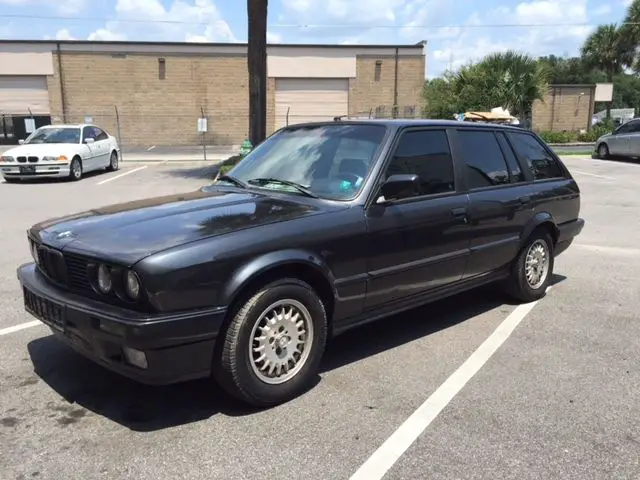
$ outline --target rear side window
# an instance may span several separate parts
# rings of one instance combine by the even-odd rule
[[[509,144],[505,137],[503,132],[496,132],[496,136],[499,142],[508,165],[511,177],[511,182],[514,183],[523,182],[526,180],[522,171],[520,165],[514,152],[512,148]]]
[[[492,131],[470,130],[459,130],[457,133],[458,144],[465,164],[466,177],[469,189],[495,186],[509,183],[509,176],[507,164],[497,139]]]
[[[541,180],[564,177],[561,168],[552,156],[547,151],[537,138],[530,134],[522,133],[509,132],[508,135],[518,155],[525,161],[535,180]]]
[[[430,195],[455,191],[453,162],[446,133],[444,130],[418,130],[403,133],[399,141],[398,145],[386,172],[387,177],[396,174],[416,174],[420,177],[421,187],[420,195]]]

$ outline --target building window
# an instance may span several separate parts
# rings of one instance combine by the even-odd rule
[[[379,82],[381,77],[381,70],[382,62],[381,60],[377,60],[375,64],[374,76],[374,80],[375,82]]]
[[[166,63],[164,58],[159,58],[158,61],[158,76],[159,80],[164,80],[166,76]]]

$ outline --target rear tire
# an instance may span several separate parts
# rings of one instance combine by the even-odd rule
[[[79,157],[74,157],[71,162],[70,165],[69,180],[74,181],[78,181],[82,178],[83,174],[82,162]]]
[[[110,172],[117,171],[119,168],[119,159],[117,153],[113,150],[110,157],[110,161],[109,165],[106,170]]]
[[[223,389],[233,396],[254,407],[269,407],[289,401],[308,390],[315,380],[324,351],[327,337],[327,318],[324,305],[311,286],[297,279],[287,278],[270,283],[261,288],[236,310],[226,331],[219,339],[220,344],[214,357],[213,375]]]
[[[552,278],[554,264],[553,241],[549,233],[543,229],[538,229],[531,235],[512,266],[511,274],[507,282],[507,293],[519,302],[528,303],[539,299],[544,296]]]

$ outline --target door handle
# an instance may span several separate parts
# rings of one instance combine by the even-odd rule
[[[468,221],[467,210],[465,207],[458,207],[460,208],[455,208],[451,211],[453,216],[458,219],[460,219],[465,225]]]

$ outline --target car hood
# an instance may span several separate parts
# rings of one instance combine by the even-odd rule
[[[286,199],[259,193],[213,187],[204,187],[194,192],[153,198],[112,205],[38,223],[30,229],[31,236],[50,246],[87,255],[130,265],[151,254],[176,246],[209,237],[213,237],[239,230],[320,213],[324,210],[292,197]]]
[[[22,145],[9,149],[2,153],[2,156],[10,156],[14,157],[21,156],[41,156],[50,155],[55,156],[63,154],[66,152],[75,151],[79,145],[62,143],[58,143],[56,144],[30,144]]]

